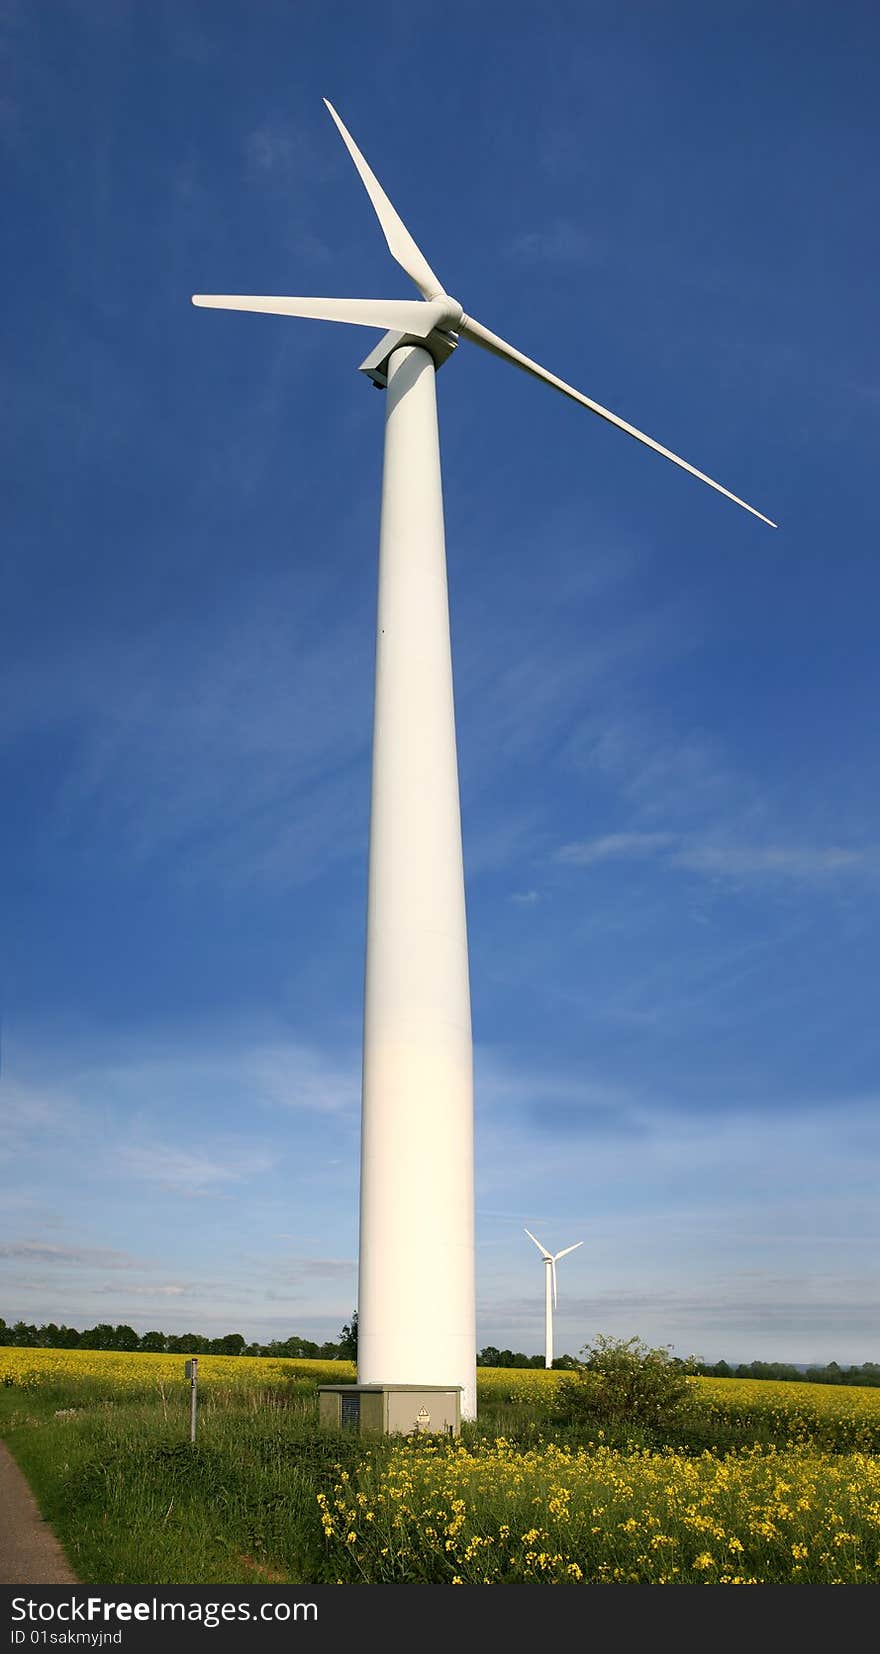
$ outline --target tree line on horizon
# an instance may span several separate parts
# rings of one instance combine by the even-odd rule
[[[880,1386],[880,1363],[868,1362],[843,1368],[833,1361],[824,1366],[814,1365],[802,1369],[789,1363],[759,1361],[732,1365],[723,1360],[713,1363],[707,1363],[694,1359],[683,1362],[672,1356],[671,1365],[681,1367],[698,1376],[821,1383],[869,1386]],[[532,1356],[488,1346],[477,1355],[477,1365],[504,1368],[545,1367],[544,1355]],[[553,1368],[570,1371],[579,1369],[583,1364],[573,1356],[567,1354],[553,1360]]]
[[[880,1363],[870,1362],[842,1367],[834,1360],[824,1366],[814,1365],[802,1368],[788,1363],[757,1361],[732,1365],[722,1360],[712,1364],[696,1362],[692,1370],[700,1376],[745,1378],[774,1381],[792,1381],[859,1386],[880,1386]]]
[[[141,1352],[155,1353],[204,1354],[332,1360],[356,1359],[356,1315],[354,1331],[350,1323],[344,1326],[337,1340],[321,1344],[296,1336],[267,1343],[247,1342],[241,1333],[232,1333],[211,1339],[199,1333],[168,1334],[160,1330],[151,1330],[139,1335],[130,1325],[101,1323],[80,1332],[76,1328],[51,1322],[38,1326],[19,1320],[10,1327],[0,1315],[0,1347],[19,1347],[103,1350],[128,1353]]]
[[[156,1329],[139,1334],[128,1324],[100,1323],[81,1332],[72,1327],[51,1322],[39,1326],[19,1320],[10,1327],[0,1315],[0,1347],[53,1348],[155,1353],[236,1355],[290,1359],[357,1360],[357,1316],[355,1311],[350,1322],[343,1325],[337,1340],[321,1344],[295,1335],[266,1343],[249,1342],[238,1332],[212,1339],[195,1332],[171,1335]],[[801,1369],[789,1363],[758,1361],[733,1365],[721,1360],[715,1363],[687,1362],[688,1370],[700,1376],[867,1386],[880,1386],[880,1363],[871,1362],[843,1367],[834,1361]],[[488,1345],[477,1353],[477,1367],[543,1369],[545,1358]],[[554,1370],[574,1371],[583,1364],[566,1353],[553,1361]]]

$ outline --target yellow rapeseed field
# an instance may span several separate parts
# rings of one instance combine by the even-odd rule
[[[514,1369],[479,1367],[477,1373],[478,1399],[503,1401],[507,1400],[526,1405],[536,1404],[544,1408],[552,1400],[560,1380],[566,1375],[557,1369]]]
[[[43,1384],[58,1384],[80,1380],[99,1380],[126,1390],[181,1381],[187,1356],[178,1354],[0,1347],[0,1382],[28,1388]],[[250,1389],[300,1377],[311,1384],[341,1382],[355,1378],[352,1362],[213,1355],[198,1355],[199,1382],[216,1383]]]
[[[340,1581],[447,1581],[453,1583],[684,1583],[749,1584],[765,1582],[867,1583],[880,1581],[880,1461],[868,1456],[754,1450],[723,1456],[686,1457],[670,1451],[622,1453],[603,1447],[573,1450],[550,1444],[523,1453],[502,1440],[474,1448],[406,1444],[382,1460],[365,1460],[353,1475],[340,1468],[331,1494],[318,1496],[325,1536],[340,1569]]]
[[[876,1427],[880,1421],[880,1388],[739,1379],[698,1378],[691,1381],[701,1405],[720,1420],[754,1414],[757,1409],[770,1415],[778,1438],[795,1442],[803,1438],[803,1427],[811,1421],[840,1420]],[[4,1347],[0,1349],[0,1382],[25,1387],[82,1379],[99,1381],[128,1390],[181,1381],[185,1355]],[[352,1362],[235,1356],[199,1355],[199,1381],[245,1388],[258,1387],[300,1379],[310,1385],[354,1380],[356,1370]],[[565,1374],[559,1370],[478,1368],[478,1395],[485,1402],[510,1402],[546,1410]]]
[[[880,1422],[880,1388],[745,1379],[697,1378],[691,1381],[695,1395],[701,1404],[722,1419],[760,1409],[772,1414],[780,1435],[785,1436],[788,1425],[799,1419],[855,1420],[876,1425]],[[479,1368],[478,1373],[478,1393],[485,1399],[504,1399],[517,1402],[547,1404],[566,1375],[560,1370]]]
[[[721,1414],[732,1409],[765,1407],[783,1417],[807,1408],[816,1418],[864,1418],[880,1422],[880,1387],[788,1382],[750,1379],[698,1378],[695,1387],[700,1400],[715,1409]]]

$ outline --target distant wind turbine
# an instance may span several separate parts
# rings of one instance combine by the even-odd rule
[[[535,377],[658,453],[766,523],[771,520],[644,433],[552,374],[466,314],[432,270],[333,107],[325,101],[375,210],[391,254],[420,291],[420,300],[351,298],[195,295],[195,306],[342,322],[390,330],[360,366],[376,385],[387,390],[379,565],[364,1019],[360,1210],[358,1383],[461,1385],[463,1418],[476,1416],[473,1154],[473,1064],[466,924],[435,374],[464,338]],[[424,179],[436,173],[436,150]]]
[[[531,1232],[526,1229],[524,1231],[541,1253],[545,1264],[545,1368],[551,1369],[553,1361],[553,1309],[557,1303],[557,1282],[556,1265],[558,1260],[581,1246],[584,1242],[578,1242],[552,1255]]]

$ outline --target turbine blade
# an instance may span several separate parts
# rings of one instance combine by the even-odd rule
[[[551,1257],[551,1255],[547,1250],[528,1229],[523,1230],[533,1242],[541,1253],[545,1260]]]
[[[557,1283],[556,1260],[552,1259],[552,1264],[553,1290],[553,1300],[554,1308],[557,1307],[558,1301]]]
[[[449,303],[428,303],[421,301],[302,297],[229,295],[193,295],[192,304],[202,307],[285,315],[318,320],[348,323],[413,334],[425,339],[439,323],[449,321]]]
[[[555,1259],[557,1260],[567,1255],[585,1243],[579,1242],[571,1246],[562,1250],[555,1255]]]
[[[367,192],[392,255],[410,277],[426,299],[433,299],[444,291],[443,285],[437,278],[393,206],[331,103],[325,97],[324,102],[347,148]]]
[[[470,317],[463,315],[457,329],[460,334],[490,352],[515,365],[564,394],[669,460],[767,524],[775,528],[777,524],[695,467],[587,396],[572,387],[511,346]]]

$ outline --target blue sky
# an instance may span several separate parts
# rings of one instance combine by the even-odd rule
[[[0,713],[3,1021],[0,1312],[11,1317],[333,1338],[356,1304],[359,1069],[382,401],[356,369],[377,336],[367,330],[192,309],[191,292],[411,295],[320,99],[332,98],[427,257],[467,312],[781,522],[777,533],[562,398],[464,344],[439,379],[476,1063],[478,1343],[542,1348],[543,1272],[523,1225],[554,1249],[585,1240],[561,1266],[557,1347],[575,1351],[598,1333],[634,1334],[712,1359],[878,1360],[878,808],[877,217],[876,7],[797,4],[450,4],[22,3],[0,3],[5,393]]]

